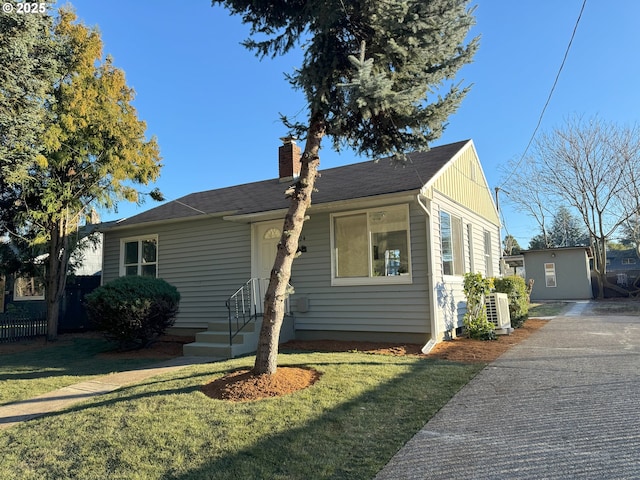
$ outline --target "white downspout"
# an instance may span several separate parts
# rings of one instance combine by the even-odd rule
[[[426,344],[422,347],[421,351],[425,354],[429,353],[437,343],[438,333],[437,308],[436,309],[437,294],[435,290],[435,263],[433,241],[433,227],[431,207],[431,202],[425,203],[422,202],[423,195],[418,193],[417,198],[418,204],[426,214],[426,233],[428,245],[427,265],[428,275],[427,281],[429,290],[431,294],[429,299],[430,311],[430,338]]]

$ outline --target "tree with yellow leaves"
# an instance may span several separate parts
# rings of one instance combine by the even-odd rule
[[[135,186],[148,184],[158,178],[161,165],[158,145],[155,139],[146,139],[146,124],[138,119],[136,110],[131,104],[135,93],[126,84],[124,72],[114,66],[111,57],[103,58],[101,37],[98,32],[77,22],[72,10],[64,7],[59,10],[52,30],[48,32],[55,46],[58,66],[55,80],[51,86],[51,101],[41,104],[46,111],[46,122],[41,141],[42,150],[31,162],[27,178],[20,186],[19,210],[16,234],[28,239],[31,245],[46,247],[48,255],[45,266],[45,296],[47,308],[48,338],[54,340],[57,334],[60,299],[64,291],[69,258],[75,246],[77,229],[85,213],[92,207],[112,208],[121,200],[140,202],[143,198]],[[151,198],[160,199],[160,192],[152,191]]]

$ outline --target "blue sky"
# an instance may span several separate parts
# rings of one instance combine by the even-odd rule
[[[105,52],[113,56],[115,65],[125,71],[128,84],[137,91],[135,104],[140,118],[147,122],[148,134],[157,136],[164,164],[157,186],[169,200],[194,192],[277,177],[278,138],[287,133],[279,120],[279,112],[304,120],[305,104],[302,96],[290,88],[283,75],[299,65],[301,56],[296,51],[284,58],[259,60],[239,44],[248,35],[248,28],[221,8],[204,1],[128,0],[76,0],[71,2],[83,23],[100,28]],[[520,158],[530,140],[559,68],[584,0],[477,0],[475,35],[481,35],[480,48],[472,63],[459,72],[457,80],[474,86],[456,114],[451,117],[443,137],[433,146],[473,138],[491,190],[500,185],[512,195],[518,194],[503,183],[507,161]],[[637,20],[640,16],[640,2],[633,0],[588,0],[569,55],[543,119],[540,132],[562,125],[569,115],[599,116],[603,120],[629,125],[636,123],[640,107]],[[513,234],[524,248],[538,229],[533,220],[513,210],[506,198],[500,198],[505,233]],[[335,154],[327,143],[321,153],[321,169],[367,160],[349,153]],[[121,202],[117,213],[102,212],[103,221],[130,216],[157,205],[150,200],[140,207]]]

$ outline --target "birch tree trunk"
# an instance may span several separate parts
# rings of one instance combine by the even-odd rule
[[[276,373],[279,338],[285,312],[285,303],[288,293],[288,288],[293,260],[296,256],[307,209],[310,205],[320,161],[319,156],[320,145],[325,132],[325,125],[323,120],[317,115],[311,122],[304,151],[302,155],[300,175],[291,198],[291,203],[285,218],[282,233],[264,301],[264,313],[253,371],[254,375],[271,374]]]

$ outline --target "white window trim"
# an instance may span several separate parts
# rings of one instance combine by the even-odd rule
[[[483,239],[484,247],[485,273],[486,277],[494,277],[493,251],[492,244],[493,240],[493,236],[489,230],[484,230]],[[488,243],[486,242],[488,238]]]
[[[35,278],[33,277],[16,277],[14,280],[13,297],[13,301],[38,301],[45,300],[45,295],[44,291],[42,295],[24,296],[19,295],[16,293],[17,289],[15,287],[15,283],[17,283],[19,278]]]
[[[439,227],[439,235],[438,240],[440,243],[440,268],[442,277],[449,281],[457,279],[463,281],[466,270],[465,245],[465,225],[464,218],[445,209],[441,209],[438,215]],[[442,244],[442,231],[441,214],[443,213],[449,215],[450,219],[454,218],[460,221],[460,244],[459,248],[460,248],[461,269],[459,273],[448,274],[444,273],[444,258]],[[456,269],[455,252],[452,251],[454,270]],[[452,250],[455,250],[455,245],[453,241],[453,226],[452,228]]]
[[[331,256],[331,286],[344,286],[412,284],[412,272],[411,239],[410,225],[411,223],[410,213],[408,204],[402,204],[398,205],[387,205],[379,207],[334,213],[330,215],[330,234]],[[407,226],[407,250],[409,271],[407,274],[390,276],[351,277],[345,278],[336,277],[336,267],[334,225],[334,219],[343,216],[347,216],[359,214],[367,214],[367,223],[368,221],[368,212],[379,210],[383,208],[397,208],[402,206],[406,210]],[[372,250],[369,243],[368,254],[368,264],[370,269],[372,264]],[[371,232],[369,226],[367,226],[367,232],[370,243],[371,240]]]
[[[474,255],[473,248],[474,236],[473,232],[474,228],[472,223],[466,223],[467,243],[469,264],[465,270],[468,273],[474,272]]]
[[[545,287],[548,288],[557,288],[557,281],[555,263],[547,262],[549,263],[544,263]],[[551,286],[548,281],[552,279],[553,284]]]
[[[120,239],[119,271],[119,276],[125,276],[125,266],[124,262],[125,256],[125,244],[131,242],[135,241],[140,242],[147,240],[155,240],[156,244],[156,273],[155,277],[158,278],[159,272],[159,248],[158,237],[157,233],[152,235],[146,235],[129,237]],[[138,252],[139,257],[142,253],[142,249],[139,247]],[[140,259],[138,257],[138,263],[139,269],[141,264]]]

